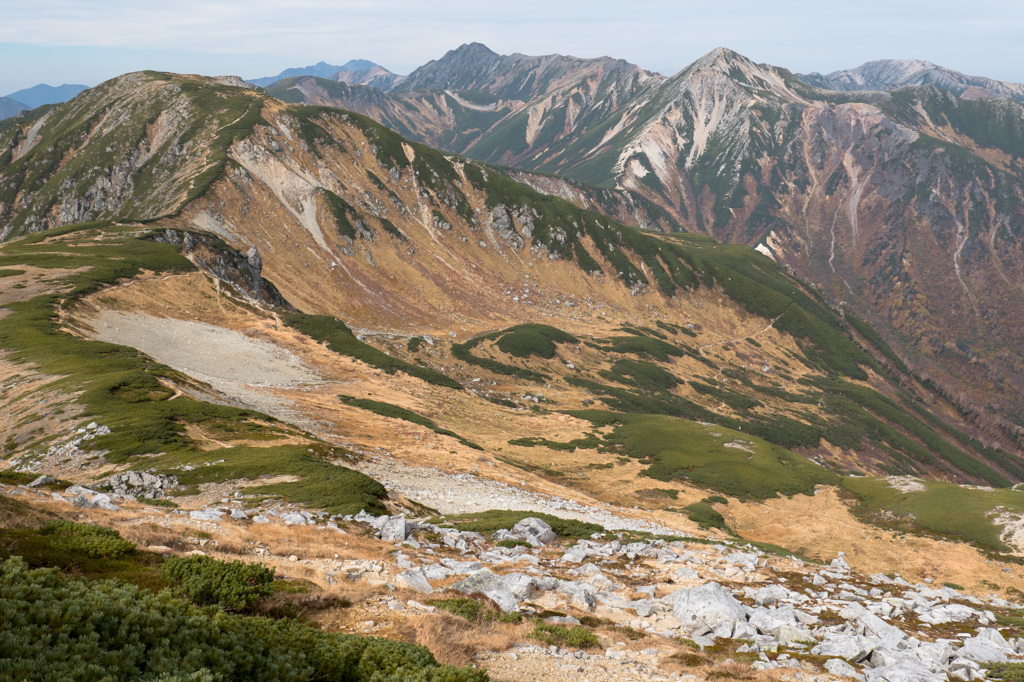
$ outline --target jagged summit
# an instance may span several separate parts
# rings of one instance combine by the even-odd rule
[[[446,53],[445,57],[472,58],[489,58],[501,56],[482,43],[476,42],[462,44],[457,48]]]
[[[825,75],[815,72],[808,74],[798,74],[797,78],[809,84],[826,89],[840,91],[887,90],[911,86],[932,85],[942,90],[947,90],[968,99],[989,98],[1009,98],[1024,102],[1024,84],[1000,81],[984,77],[968,75],[921,59],[882,59],[867,62],[856,68],[836,71]]]
[[[726,99],[734,101],[738,98],[745,99],[750,95],[755,99],[762,99],[767,95],[787,101],[801,103],[807,100],[793,88],[793,78],[787,71],[767,64],[759,64],[730,48],[718,47],[703,55],[670,79],[671,87],[682,94],[696,88],[703,92],[710,92],[709,88],[717,88],[721,91],[716,99],[721,100],[727,93],[731,93]]]
[[[404,91],[450,89],[461,89],[482,76],[486,75],[503,57],[494,52],[481,43],[468,43],[448,52],[438,60],[433,60],[413,71],[404,82],[397,86],[396,90]]]

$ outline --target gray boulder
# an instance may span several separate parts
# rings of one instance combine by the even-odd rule
[[[904,662],[873,669],[865,670],[865,676],[866,682],[946,682],[947,676],[943,673],[934,672],[929,670],[921,664],[909,660]]]
[[[408,533],[406,521],[404,515],[392,516],[385,522],[381,528],[381,539],[385,541],[396,542],[404,542]]]
[[[966,640],[961,648],[955,652],[958,657],[974,661],[978,663],[987,663],[1004,662],[1008,660],[1008,654],[1014,653],[1013,649],[997,630],[987,628],[982,630],[974,637]]]
[[[112,492],[121,495],[130,495],[155,499],[160,498],[170,491],[178,486],[177,476],[168,476],[146,472],[132,471],[117,473],[109,479],[108,484]]]
[[[861,663],[869,658],[874,650],[879,644],[878,639],[857,635],[850,635],[838,633],[826,633],[822,641],[811,650],[812,655],[827,657],[838,657],[855,664]]]
[[[713,631],[724,623],[746,622],[747,618],[743,607],[726,588],[714,582],[710,582],[695,588],[685,588],[678,590],[662,598],[673,607],[673,614],[679,621],[683,630],[698,635]]]
[[[429,594],[435,591],[428,581],[423,571],[419,570],[407,570],[397,575],[395,579],[395,583],[398,587],[413,590],[425,594]]]
[[[478,561],[459,561],[445,558],[441,558],[441,563],[450,570],[453,574],[466,575],[471,574],[481,570],[482,564]]]
[[[755,601],[759,606],[770,606],[775,604],[782,600],[791,601],[791,592],[786,588],[780,585],[768,585],[761,588],[756,592]]]
[[[863,675],[857,672],[855,668],[845,661],[841,659],[829,659],[823,666],[827,672],[833,675],[841,677],[849,677],[858,680],[863,680]]]
[[[797,642],[815,642],[814,634],[808,629],[792,625],[781,625],[772,633],[776,641],[781,645],[788,645]]]
[[[700,578],[698,572],[690,568],[683,567],[676,570],[676,578],[682,580],[696,580]]]
[[[56,482],[54,478],[46,475],[41,475],[35,479],[31,482],[27,484],[27,487],[34,488],[39,486]]]
[[[512,533],[516,536],[521,538],[534,546],[539,546],[548,544],[557,540],[557,535],[546,522],[538,518],[532,517],[527,517],[518,522],[512,529]]]
[[[779,628],[783,626],[792,626],[794,627],[798,625],[792,606],[787,604],[779,608],[755,608],[750,615],[749,620],[750,624],[763,634],[768,635],[774,635]]]
[[[502,580],[488,569],[483,569],[452,585],[451,589],[467,594],[480,593],[492,600],[503,612],[510,613],[518,611],[520,607],[515,597]]]
[[[452,575],[452,571],[450,569],[437,565],[432,565],[424,568],[424,573],[427,579],[436,581],[444,579]]]
[[[596,604],[596,595],[598,590],[594,586],[584,582],[576,581],[563,581],[557,586],[557,591],[567,596],[570,605],[582,610],[593,611]]]
[[[526,600],[530,599],[534,592],[535,578],[521,573],[510,573],[499,577],[502,581],[517,600]]]

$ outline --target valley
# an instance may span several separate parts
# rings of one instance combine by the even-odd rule
[[[994,350],[968,364],[918,364],[938,327],[882,315],[892,285],[867,275],[845,259],[853,247],[866,259],[883,204],[861,209],[900,183],[877,180],[904,151],[936,172],[915,191],[956,217],[966,190],[948,175],[980,164],[981,144],[966,163],[947,147],[913,148],[923,135],[905,123],[915,100],[830,103],[790,75],[718,50],[670,80],[609,59],[504,58],[474,45],[388,87],[388,96],[429,91],[481,116],[499,112],[512,95],[577,103],[579,82],[589,83],[591,103],[623,111],[617,131],[596,123],[589,140],[639,131],[638,95],[672,83],[700,99],[703,119],[658,99],[660,120],[623,147],[613,186],[590,173],[610,158],[542,138],[544,113],[528,114],[526,132],[550,158],[480,154],[482,136],[456,154],[407,123],[389,128],[334,101],[288,102],[236,79],[140,72],[119,77],[60,105],[0,123],[0,369],[2,576],[28,580],[14,557],[88,578],[119,574],[143,588],[171,585],[159,566],[187,556],[269,564],[278,585],[244,612],[314,625],[308,631],[383,636],[416,663],[389,679],[504,679],[717,679],[867,679],[978,679],[1022,658],[1024,462],[1012,413],[1019,348],[1011,341],[1016,298],[980,283],[995,275],[1013,288],[1013,232],[991,234],[992,269],[978,268],[963,224],[949,269],[930,268],[945,243],[907,242],[911,286],[966,299],[972,312],[942,317],[943,332],[983,313],[1006,333],[978,332]],[[747,166],[755,147],[717,147],[728,124],[745,129],[774,110],[783,136],[812,131],[770,161],[800,149],[806,182],[765,164],[756,179]],[[984,224],[1011,225],[1019,159],[1007,150],[966,183],[978,192],[1005,191]],[[83,531],[67,522],[114,528],[134,546],[86,567],[58,543]],[[731,230],[756,230],[763,189],[805,183],[774,208],[789,221],[752,241]],[[738,163],[738,184],[710,196],[691,182],[702,159]],[[678,134],[684,119],[692,138],[670,163],[654,163],[655,143]],[[959,392],[947,388],[959,371],[977,380]],[[528,86],[517,80],[524,63],[543,76]],[[830,223],[828,261],[813,239]],[[601,159],[575,173],[559,159]],[[827,267],[848,292],[815,279]],[[337,84],[335,92],[371,94],[367,86]],[[976,410],[966,397],[981,392],[993,401]],[[933,134],[952,134],[924,110]],[[882,113],[899,104],[903,123]]]

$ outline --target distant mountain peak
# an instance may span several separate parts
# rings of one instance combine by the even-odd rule
[[[263,88],[282,79],[302,76],[312,76],[334,80],[338,80],[337,75],[341,72],[353,72],[364,71],[375,68],[382,68],[374,62],[362,59],[349,60],[344,65],[335,65],[322,61],[306,66],[286,69],[277,75],[253,79],[247,81]]]
[[[477,42],[473,42],[464,44],[455,49],[448,52],[445,56],[451,55],[466,56],[499,57],[499,55],[484,44]]]
[[[716,70],[728,74],[732,72],[738,67],[743,71],[758,70],[764,70],[762,67],[740,53],[725,47],[716,47],[693,62],[686,70],[696,71],[705,70]]]
[[[797,74],[797,78],[811,85],[829,90],[846,91],[889,90],[911,86],[931,85],[942,90],[950,91],[964,98],[1009,98],[1024,102],[1024,84],[1000,81],[984,77],[968,75],[921,59],[882,59],[867,62],[855,68],[836,71],[823,75],[819,73]]]
[[[47,84],[39,84],[32,87],[9,93],[6,97],[17,101],[33,109],[42,105],[63,103],[71,99],[89,87],[85,85],[75,84],[64,84],[57,86],[51,86]]]

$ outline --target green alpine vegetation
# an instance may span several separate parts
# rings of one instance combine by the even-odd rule
[[[293,502],[321,505],[347,514],[363,509],[381,511],[384,488],[367,476],[324,459],[345,457],[345,452],[312,444],[310,448],[287,446],[225,448],[213,451],[201,450],[186,433],[186,425],[208,426],[217,434],[229,423],[233,431],[250,439],[277,439],[282,433],[275,419],[257,412],[176,396],[167,381],[191,387],[195,382],[185,375],[155,361],[132,348],[85,339],[62,330],[56,307],[72,307],[75,301],[121,279],[133,277],[144,271],[172,274],[193,271],[195,266],[178,253],[177,247],[155,241],[150,228],[118,226],[100,222],[65,227],[6,244],[0,254],[0,267],[16,263],[46,269],[67,269],[56,278],[65,291],[62,295],[44,294],[8,305],[9,313],[0,327],[0,345],[14,361],[29,363],[43,373],[58,377],[48,386],[67,392],[79,391],[84,417],[99,420],[112,431],[89,442],[91,447],[108,451],[105,457],[110,462],[130,462],[142,455],[161,454],[136,463],[139,468],[167,469],[187,485],[244,477],[290,474],[300,477],[299,482],[274,484],[260,488],[260,493],[282,495]],[[184,464],[222,460],[218,465],[181,473],[176,469]]]
[[[385,417],[407,421],[427,428],[441,435],[452,437],[462,444],[477,450],[483,450],[480,446],[465,439],[452,431],[438,427],[434,422],[414,412],[389,403],[367,399],[360,399],[349,396],[339,396],[340,400],[347,405],[367,410]]]
[[[93,581],[70,578],[51,568],[29,569],[21,558],[13,557],[0,562],[0,618],[4,624],[0,661],[0,676],[10,679],[67,680],[71,679],[168,680],[207,682],[234,680],[393,682],[416,680],[422,682],[482,682],[488,678],[485,672],[441,666],[426,648],[390,640],[324,632],[297,621],[237,615],[212,607],[203,608],[175,598],[169,591],[154,592],[115,580]]]

